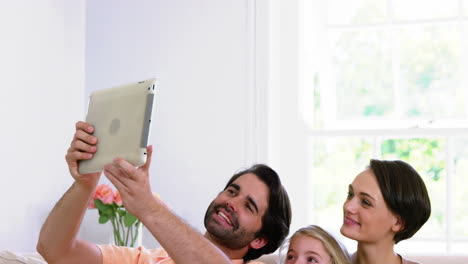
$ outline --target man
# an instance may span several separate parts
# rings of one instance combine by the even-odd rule
[[[152,153],[151,145],[147,150],[147,161],[143,166],[136,168],[128,162],[119,158],[104,167],[104,173],[120,192],[125,208],[139,219],[160,243],[163,249],[148,250],[143,248],[135,249],[125,248],[108,245],[97,245],[76,238],[87,205],[99,180],[100,173],[93,173],[82,175],[78,173],[78,161],[92,158],[97,149],[98,139],[92,136],[93,126],[80,121],[76,125],[76,131],[66,157],[70,172],[75,181],[54,208],[42,228],[37,247],[38,251],[50,264],[61,263],[87,263],[91,264],[124,263],[241,263],[257,258],[262,255],[275,251],[288,234],[291,218],[291,210],[288,196],[281,183],[277,174],[270,168],[264,165],[257,165],[233,176],[224,189],[213,201],[207,209],[204,222],[208,232],[203,236],[186,224],[165,207],[162,202],[152,195],[148,174]]]

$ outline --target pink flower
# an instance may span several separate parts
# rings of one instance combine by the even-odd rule
[[[112,189],[109,185],[105,184],[102,184],[98,185],[93,196],[93,202],[96,198],[97,199],[101,200],[103,204],[112,204],[114,201],[114,193]]]
[[[117,190],[116,190],[114,198],[114,201],[116,205],[121,206],[123,205],[121,196],[119,191]]]

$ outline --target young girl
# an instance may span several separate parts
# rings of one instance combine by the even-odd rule
[[[319,263],[328,264],[350,264],[349,256],[346,250],[336,241],[334,237],[318,226],[311,225],[306,227],[302,228],[295,232],[289,240],[289,244],[285,262],[285,264]]]
[[[357,252],[352,257],[353,263],[364,264],[378,263],[393,264],[413,264],[416,263],[405,259],[394,252],[394,245],[398,242],[413,236],[429,218],[431,210],[430,202],[425,184],[419,174],[408,164],[402,161],[389,161],[371,160],[369,168],[360,173],[349,186],[348,196],[343,206],[344,214],[344,221],[340,231],[345,236],[358,242]]]

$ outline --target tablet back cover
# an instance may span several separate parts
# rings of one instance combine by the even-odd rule
[[[86,119],[86,122],[94,126],[95,129],[93,135],[98,138],[97,147],[97,151],[92,159],[88,160],[83,160],[79,162],[79,172],[83,174],[102,171],[105,164],[112,163],[113,159],[117,157],[123,158],[136,166],[142,166],[146,161],[146,149],[148,141],[154,97],[154,92],[157,81],[156,78],[135,83],[133,83],[93,92],[90,97]]]

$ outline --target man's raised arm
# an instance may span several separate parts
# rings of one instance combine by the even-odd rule
[[[104,173],[119,191],[124,205],[127,210],[138,218],[154,236],[177,264],[211,264],[229,264],[233,262],[218,248],[198,232],[175,215],[157,198],[152,194],[149,182],[149,174],[148,172],[152,155],[152,148],[150,145],[147,150],[148,155],[147,161],[143,166],[136,168],[128,162],[119,158],[115,159],[113,163],[105,166]]]
[[[194,229],[180,219],[164,206],[162,202],[154,197],[151,191],[148,172],[152,154],[152,147],[149,147],[147,161],[143,166],[136,168],[127,161],[117,158],[113,164],[106,165],[105,174],[118,189],[122,197],[123,204],[127,210],[141,220],[177,264],[192,264],[196,263],[211,264],[228,264],[232,263],[224,253]],[[76,125],[76,132],[66,156],[70,172],[75,182],[59,201],[51,212],[42,228],[37,246],[37,250],[49,264],[65,263],[70,264],[79,263],[102,264],[103,256],[97,245],[76,238],[86,209],[99,180],[100,173],[93,173],[84,175],[78,174],[78,161],[91,158],[96,151],[96,144],[98,139],[92,136],[93,129],[91,125],[79,121]]]
[[[90,159],[96,150],[97,139],[89,134],[93,131],[93,127],[81,121],[76,124],[76,131],[74,137],[66,155],[66,160],[71,174],[75,180],[73,184],[57,203],[52,211],[49,215],[41,230],[37,247],[38,252],[42,255],[47,262],[51,264],[62,263],[79,263],[102,264],[102,259],[101,252],[96,245],[76,238],[88,203],[99,180],[100,172],[83,175],[78,173],[78,160]]]

